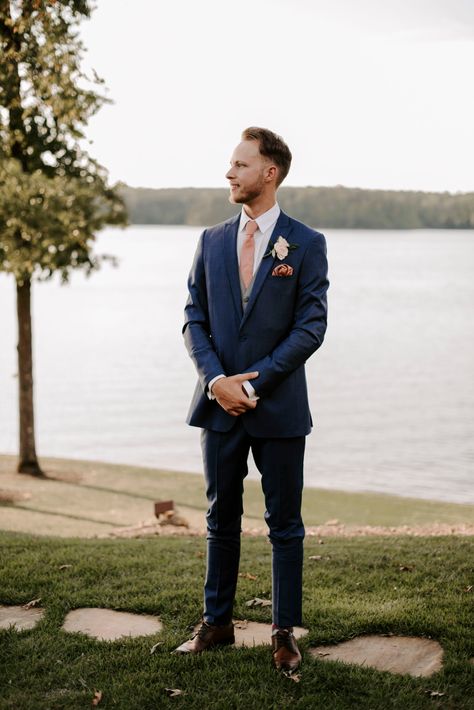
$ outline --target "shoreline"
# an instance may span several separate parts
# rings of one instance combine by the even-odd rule
[[[361,496],[387,498],[416,503],[440,504],[445,505],[474,507],[474,502],[450,500],[439,498],[422,497],[369,489],[348,489],[317,486],[305,482],[304,490],[317,491],[317,493],[353,496]],[[144,464],[134,464],[117,461],[102,460],[100,459],[68,458],[61,456],[38,456],[39,461],[52,461],[60,463],[67,462],[73,464],[83,464],[87,466],[107,466],[125,468],[169,475],[186,476],[203,479],[203,471],[193,471],[167,467],[163,468]],[[19,459],[16,454],[0,452],[0,464],[3,459]],[[252,483],[259,484],[260,478],[246,477],[245,484]]]
[[[160,535],[204,534],[206,503],[202,477],[181,472],[93,461],[42,457],[41,462],[46,475],[43,479],[16,473],[17,456],[0,454],[0,530],[66,537],[143,537]],[[302,511],[308,536],[425,535],[474,535],[474,505],[431,501],[379,493],[351,492],[327,489],[305,488]],[[258,481],[245,480],[243,534],[253,536],[266,535],[263,495]],[[184,524],[165,524],[154,519],[154,502],[173,500],[175,511]]]

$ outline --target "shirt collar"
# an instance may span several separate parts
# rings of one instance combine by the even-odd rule
[[[275,204],[268,210],[255,219],[257,223],[259,230],[263,235],[271,226],[275,224],[279,216],[281,209],[276,201]],[[247,214],[244,207],[242,209],[240,219],[239,231],[242,231],[251,219]]]

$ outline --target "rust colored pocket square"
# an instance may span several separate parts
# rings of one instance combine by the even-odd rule
[[[274,268],[272,272],[272,276],[279,277],[289,277],[293,275],[293,267],[288,264],[279,264]]]

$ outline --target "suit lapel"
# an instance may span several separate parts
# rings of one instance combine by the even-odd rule
[[[274,265],[276,260],[271,255],[262,259],[258,270],[255,279],[250,295],[248,303],[245,310],[240,325],[240,329],[244,325],[252,310],[260,291],[269,272]],[[288,216],[281,211],[264,253],[270,250],[272,244],[281,236],[287,239],[292,229],[290,223]]]
[[[225,224],[223,244],[224,252],[224,259],[231,289],[232,297],[240,319],[242,316],[242,302],[237,254],[237,238],[238,228],[240,221],[240,214]]]

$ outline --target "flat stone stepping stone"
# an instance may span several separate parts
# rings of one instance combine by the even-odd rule
[[[12,626],[17,630],[20,631],[34,628],[44,615],[44,609],[38,608],[26,608],[22,606],[1,606],[0,607],[0,629],[6,629]]]
[[[242,620],[234,620],[235,646],[240,647],[253,647],[259,645],[271,645],[271,632],[272,634],[271,624]],[[307,634],[309,630],[299,627],[294,627],[294,632],[295,638],[299,638]],[[201,624],[197,624],[194,630],[197,631]]]
[[[252,647],[256,645],[271,645],[271,635],[272,631],[271,624],[267,624],[250,621],[240,621],[236,620],[234,623],[235,645],[242,647]],[[294,627],[294,635],[297,639],[307,635],[308,630],[301,627]]]
[[[113,641],[125,637],[133,637],[156,634],[162,630],[163,626],[156,616],[123,612],[101,608],[80,608],[71,611],[67,614],[62,629],[68,632],[80,632],[101,640]]]
[[[325,661],[332,661],[336,660],[371,667],[379,670],[402,674],[407,674],[417,677],[428,677],[442,668],[443,650],[438,642],[430,639],[414,637],[366,635],[358,637],[342,643],[331,645],[323,645],[310,649],[310,653],[316,658]]]

